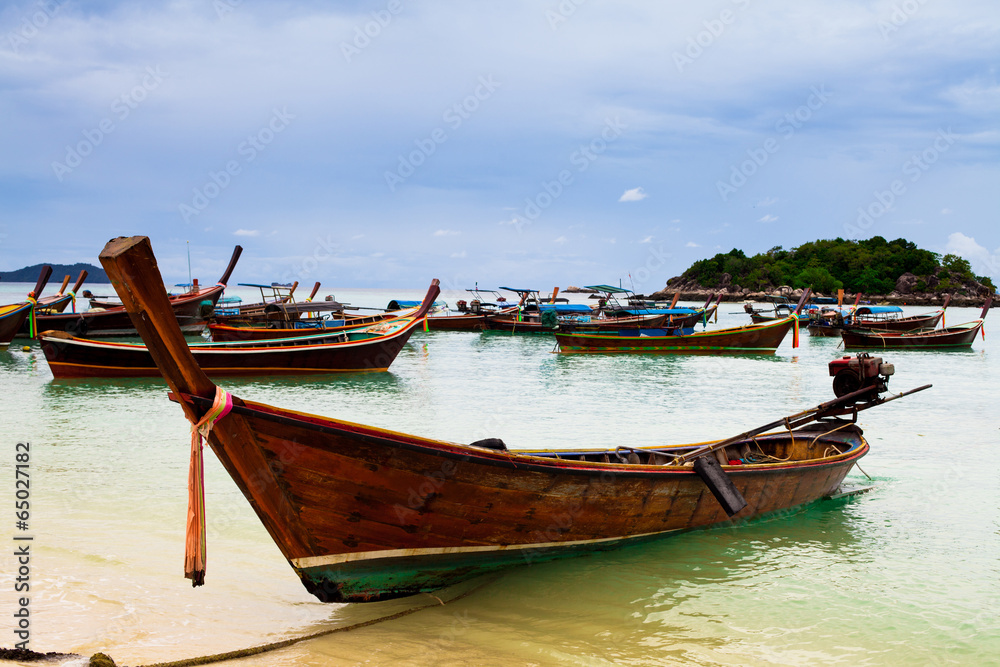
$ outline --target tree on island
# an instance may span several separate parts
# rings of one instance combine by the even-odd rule
[[[941,255],[920,248],[903,238],[889,242],[879,235],[866,240],[852,241],[839,238],[809,242],[788,251],[777,245],[766,252],[748,257],[739,248],[694,262],[683,274],[668,281],[667,289],[727,289],[731,291],[746,290],[752,292],[769,291],[784,285],[797,289],[812,288],[814,292],[830,294],[842,289],[849,293],[886,295],[895,291],[939,294],[947,292],[962,292],[972,297],[983,291],[995,292],[996,288],[990,277],[974,275],[969,261],[952,254]]]

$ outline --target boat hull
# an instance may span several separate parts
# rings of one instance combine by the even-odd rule
[[[357,341],[268,344],[234,347],[203,345],[191,346],[191,351],[204,372],[210,376],[302,375],[347,372],[377,372],[386,371],[420,322],[410,321],[398,324],[397,330],[378,337]],[[54,377],[61,379],[97,377],[160,377],[160,372],[147,348],[139,345],[50,336],[42,334],[40,343]],[[333,334],[330,339],[344,334]]]
[[[795,322],[790,318],[778,321],[714,331],[699,332],[686,335],[643,336],[624,335],[632,332],[623,331],[612,334],[598,334],[556,333],[560,353],[713,353],[744,352],[773,354]]]
[[[931,314],[911,316],[894,319],[876,319],[859,316],[852,317],[851,326],[855,328],[865,328],[889,331],[904,332],[937,327],[943,316],[943,310]]]
[[[32,304],[28,303],[14,304],[0,307],[0,349],[5,349],[26,322],[31,312]]]
[[[966,324],[935,330],[926,333],[914,332],[898,332],[886,331],[882,332],[862,329],[845,329],[841,334],[845,349],[957,349],[970,348],[982,327],[982,320]]]
[[[209,441],[308,590],[322,600],[334,602],[374,601],[425,592],[505,567],[581,554],[670,535],[731,520],[691,466],[663,466],[658,453],[635,450],[643,463],[632,465],[574,460],[572,452],[524,453],[463,446],[237,400],[234,419],[220,420]],[[758,445],[788,456],[814,444],[824,455],[835,442],[834,456],[794,462],[722,466],[749,504],[734,517],[738,521],[815,501],[834,491],[855,462],[869,450],[859,430],[842,429],[835,433],[797,432],[795,441],[787,433],[757,437]],[[244,482],[246,471],[262,465],[274,473],[249,485]],[[188,396],[203,410],[210,401]]]

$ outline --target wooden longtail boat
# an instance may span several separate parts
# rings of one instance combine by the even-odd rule
[[[438,289],[435,284],[428,292],[428,297],[412,316],[402,317],[346,332],[322,333],[299,337],[273,340],[199,344],[190,346],[193,357],[208,376],[298,375],[349,372],[377,372],[386,371],[408,340],[413,331],[418,328]],[[145,345],[76,338],[65,332],[52,331],[40,334],[40,343],[54,377],[59,379],[93,377],[160,377],[160,373]]]
[[[683,328],[690,328],[700,323],[705,325],[715,314],[724,295],[719,294],[718,298],[713,294],[708,297],[704,305],[700,308],[676,307],[680,294],[676,292],[668,308],[657,307],[638,298],[632,290],[606,285],[591,285],[584,288],[595,291],[605,295],[599,300],[598,313],[605,318],[633,317],[655,315],[667,315],[663,323],[669,326]],[[625,298],[628,305],[620,304],[619,296]]]
[[[412,317],[417,309],[406,310],[362,316],[348,316],[342,319],[329,319],[295,322],[293,327],[280,326],[282,322],[272,322],[267,325],[237,326],[210,323],[208,327],[214,342],[234,342],[258,340],[268,340],[309,336],[319,333],[329,333],[344,332],[402,318]]]
[[[755,309],[752,303],[748,302],[744,303],[744,310],[750,315],[752,323],[756,324],[770,322],[783,319],[789,316],[794,312],[799,311],[798,319],[803,323],[807,322],[809,318],[809,313],[802,311],[801,304],[797,310],[795,303],[785,297],[772,295],[768,295],[767,300],[772,304],[772,308],[770,312],[764,309]]]
[[[630,329],[605,333],[556,332],[555,336],[560,353],[727,353],[732,352],[773,354],[795,322],[792,315],[781,320],[724,329],[694,332],[690,329]]]
[[[68,332],[74,335],[89,337],[133,336],[138,335],[124,306],[120,306],[99,310],[91,310],[79,313],[62,313],[37,316],[37,331],[55,330]],[[242,252],[242,246],[236,246],[228,266],[217,284],[213,286],[169,297],[164,293],[182,330],[186,333],[199,333],[203,331],[216,303],[221,296]]]
[[[832,493],[869,446],[852,422],[835,419],[804,425],[877,405],[888,378],[860,379],[864,387],[827,403],[726,440],[680,447],[521,451],[509,451],[497,440],[455,444],[278,408],[233,397],[214,385],[196,364],[165,299],[148,238],[138,237],[111,240],[100,255],[102,262],[187,419],[206,428],[208,442],[307,589],[323,601],[373,601],[433,590],[499,568],[602,550],[664,537],[735,518],[741,520],[814,501]],[[204,539],[203,490],[195,489],[186,572],[196,585],[204,582]],[[192,458],[192,479],[199,483],[197,458]],[[760,435],[779,426],[788,429],[772,435]],[[193,457],[200,457],[201,447],[192,445]]]
[[[428,330],[475,331],[481,331],[487,329],[487,319],[497,316],[510,314],[516,312],[516,306],[507,303],[505,297],[493,290],[481,290],[477,287],[465,290],[473,295],[470,303],[460,299],[457,303],[457,309],[444,314],[429,315],[426,321]],[[488,300],[482,292],[491,292],[493,300]]]
[[[954,349],[969,348],[984,326],[984,320],[992,302],[992,297],[989,297],[983,309],[980,318],[969,322],[939,329],[929,329],[913,331],[897,331],[845,328],[841,334],[845,349]]]
[[[51,297],[40,299],[36,308],[39,314],[52,314],[64,312],[67,306],[72,303],[74,312],[75,312],[75,303],[77,294],[88,276],[87,270],[81,270],[75,283],[72,289],[67,292],[66,289],[70,276],[65,276],[63,283],[59,291]]]
[[[41,270],[35,288],[28,293],[26,301],[7,305],[0,306],[0,349],[6,349],[11,341],[32,315],[34,307],[52,272],[51,266],[45,265]]]
[[[849,324],[851,328],[863,328],[890,331],[913,331],[919,329],[933,329],[942,321],[945,311],[950,303],[951,295],[946,295],[941,309],[933,312],[910,316],[902,316],[902,309],[897,306],[862,306],[856,309],[850,317]]]

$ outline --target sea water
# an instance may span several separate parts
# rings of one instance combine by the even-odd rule
[[[37,344],[18,339],[0,357],[0,503],[0,537],[5,543],[0,590],[0,646],[13,647],[19,597],[14,536],[30,536],[30,649],[90,655],[101,650],[127,666],[183,659],[294,638],[417,609],[414,613],[225,664],[242,665],[604,665],[609,664],[796,665],[995,664],[1000,654],[1000,419],[1000,364],[991,320],[985,337],[965,351],[888,351],[880,354],[897,368],[889,387],[896,392],[933,382],[934,388],[858,415],[872,449],[846,481],[876,488],[856,498],[820,502],[779,517],[694,532],[618,551],[513,569],[453,590],[375,604],[322,604],[305,591],[232,481],[210,453],[206,457],[208,568],[206,586],[195,589],[182,577],[190,427],[160,379],[55,381]],[[220,384],[243,398],[458,443],[499,436],[513,449],[663,445],[728,437],[833,398],[827,362],[844,353],[837,338],[810,338],[804,329],[796,350],[789,335],[773,356],[559,355],[549,335],[417,331],[387,373],[295,378],[226,379]],[[15,445],[30,441],[31,510],[28,531],[15,529]],[[344,290],[336,290],[337,300],[382,308],[392,298],[420,299],[422,290]],[[748,323],[740,305],[723,303],[716,327]],[[16,302],[31,285],[3,285],[0,303]],[[948,324],[978,318],[977,308],[949,308]],[[933,309],[906,306],[909,315]]]

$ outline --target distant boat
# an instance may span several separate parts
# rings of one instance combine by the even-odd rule
[[[77,313],[59,313],[37,316],[37,331],[54,330],[68,332],[76,336],[86,337],[119,336],[136,336],[137,332],[123,306],[115,306],[105,309],[93,309]],[[183,331],[187,333],[200,333],[204,329],[217,301],[221,296],[228,280],[242,252],[242,247],[237,245],[228,266],[217,284],[213,286],[175,296],[169,297],[169,302]]]
[[[477,287],[465,290],[470,293],[470,301],[460,300],[456,304],[456,309],[429,315],[426,320],[429,330],[476,331],[481,331],[487,328],[486,320],[495,316],[511,313],[516,310],[516,305],[509,303],[504,296],[494,290],[481,289]]]
[[[494,331],[504,331],[512,333],[533,333],[550,334],[560,329],[615,330],[628,327],[660,327],[669,319],[667,314],[654,314],[638,316],[626,315],[619,317],[606,317],[589,306],[582,304],[556,303],[554,296],[547,302],[540,301],[538,289],[500,287],[502,289],[516,293],[520,296],[516,309],[487,318],[486,329]],[[557,288],[553,294],[559,293]]]
[[[945,300],[941,309],[933,312],[910,316],[904,316],[902,309],[898,306],[862,306],[854,310],[848,324],[853,328],[864,328],[895,331],[912,331],[918,329],[933,328],[939,325],[950,302],[951,295],[946,295]]]
[[[315,334],[310,336],[263,341],[204,343],[190,346],[193,356],[205,373],[211,376],[303,375],[348,372],[377,372],[387,370],[420,322],[431,304],[436,287],[432,286],[427,298],[413,314],[345,332]],[[41,347],[55,378],[110,377],[161,377],[150,351],[144,345],[80,339],[63,332],[44,332],[39,336]]]
[[[791,315],[796,309],[796,304],[785,296],[769,295],[766,298],[771,306],[771,309],[756,309],[751,302],[744,303],[744,310],[750,315],[752,323],[762,323],[785,318]],[[804,322],[808,321],[810,316],[808,311],[812,308],[808,308],[799,312],[798,318],[800,322]]]
[[[841,334],[845,349],[956,349],[969,348],[982,330],[985,317],[992,303],[992,297],[989,297],[979,319],[969,322],[938,329],[921,329],[910,331],[900,331],[854,328],[845,328]]]
[[[700,322],[704,327],[716,312],[724,295],[719,294],[717,300],[714,294],[710,295],[702,308],[676,307],[680,294],[675,292],[672,302],[666,307],[657,306],[654,302],[647,302],[637,297],[632,290],[608,285],[594,285],[583,288],[604,295],[599,298],[598,312],[608,318],[619,317],[641,317],[651,315],[666,315],[664,324],[682,328],[693,327]],[[620,298],[625,299],[626,304],[620,303]]]
[[[619,331],[593,333],[557,332],[555,336],[560,353],[574,354],[581,353],[729,353],[733,352],[773,354],[795,323],[793,315],[783,319],[731,328],[695,332],[691,329],[623,329]]]

